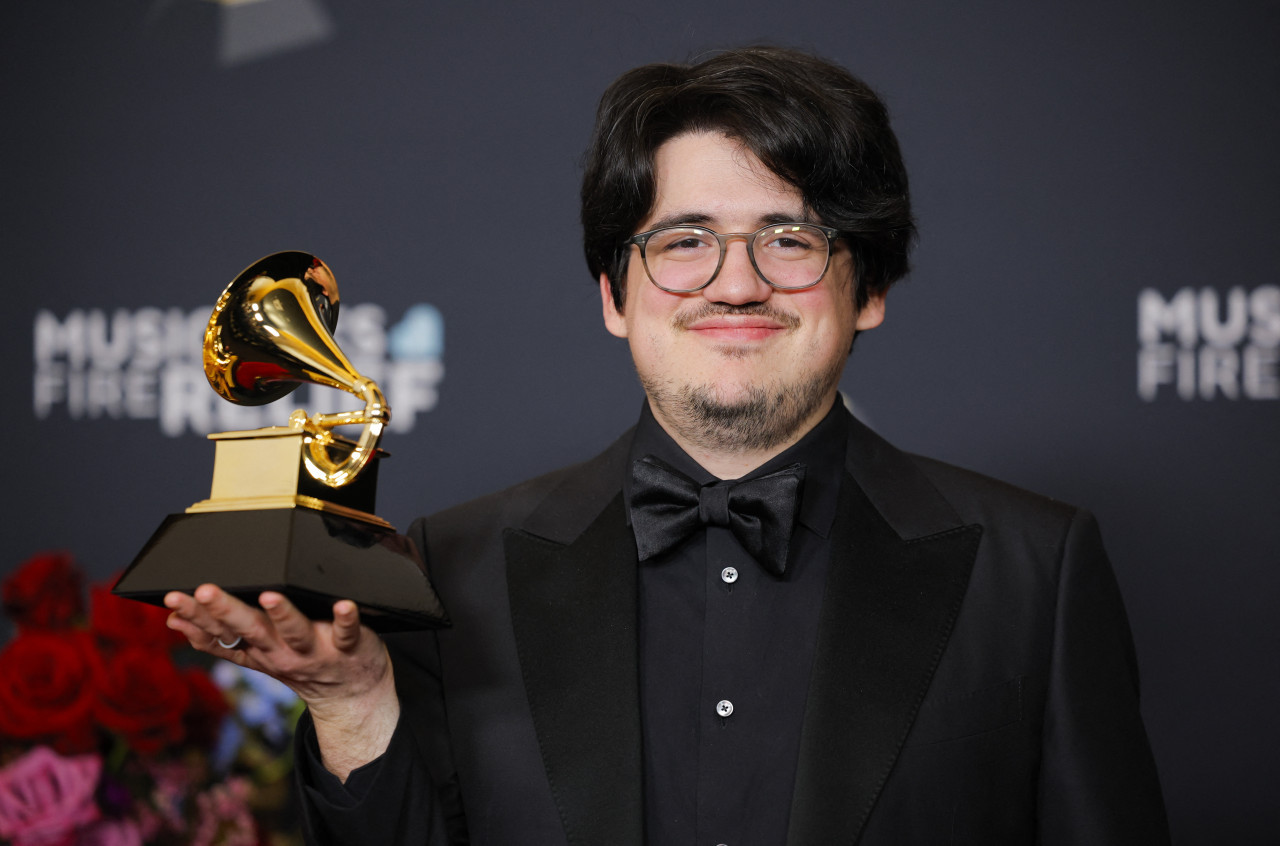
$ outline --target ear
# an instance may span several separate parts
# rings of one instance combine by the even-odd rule
[[[866,304],[858,313],[856,318],[855,329],[860,332],[878,327],[883,321],[885,317],[885,300],[887,292],[881,291],[869,295]]]
[[[625,315],[618,311],[614,302],[610,283],[606,274],[602,273],[599,278],[604,323],[607,330],[616,337],[623,338],[628,337],[628,328]]]

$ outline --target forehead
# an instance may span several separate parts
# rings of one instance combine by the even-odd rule
[[[803,200],[798,189],[772,172],[746,146],[717,132],[694,132],[676,136],[659,147],[654,156],[655,194],[653,206],[643,228],[686,222],[704,224],[727,232],[732,226],[754,229],[781,218],[805,220]]]

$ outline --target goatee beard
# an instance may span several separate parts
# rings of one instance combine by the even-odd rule
[[[670,424],[684,441],[698,448],[713,452],[734,453],[770,450],[799,438],[801,427],[821,411],[830,390],[837,382],[841,369],[838,362],[835,368],[812,374],[805,380],[790,384],[748,387],[743,395],[731,402],[717,398],[714,386],[661,384],[641,378],[643,386],[655,411]]]
[[[845,363],[836,358],[820,370],[801,375],[793,381],[748,385],[732,402],[721,398],[716,385],[681,383],[673,379],[658,380],[639,373],[640,380],[655,414],[660,415],[686,444],[711,452],[729,454],[768,451],[797,440],[805,433],[800,428],[828,409],[822,407],[838,384]],[[789,331],[797,331],[801,321],[797,315],[760,302],[737,305],[707,302],[675,315],[672,321],[673,330],[687,330],[699,320],[720,315],[755,315],[773,320]],[[759,354],[753,350],[725,346],[717,352],[728,358],[743,358]]]

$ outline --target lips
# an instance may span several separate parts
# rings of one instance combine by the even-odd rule
[[[786,331],[788,327],[780,321],[769,318],[751,315],[720,315],[695,321],[686,328],[700,337],[721,341],[730,341],[747,342],[764,340]]]

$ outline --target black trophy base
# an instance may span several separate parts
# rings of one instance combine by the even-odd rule
[[[425,573],[418,551],[408,538],[366,522],[307,508],[273,509],[175,514],[168,516],[113,588],[114,594],[163,607],[164,594],[173,590],[190,593],[201,584],[214,583],[252,606],[264,589],[282,592],[307,616],[315,620],[332,619],[332,604],[338,599],[350,599],[359,605],[362,622],[379,633],[447,627],[449,620]]]

